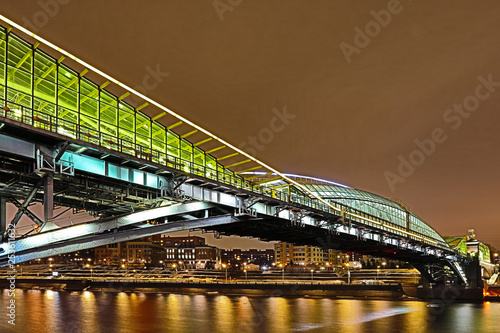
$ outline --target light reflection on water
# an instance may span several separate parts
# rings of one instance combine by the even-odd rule
[[[500,303],[458,303],[449,305],[444,308],[428,308],[426,302],[410,301],[366,300],[319,298],[250,297],[244,296],[163,294],[88,292],[72,292],[25,290],[16,290],[16,325],[14,329],[7,322],[6,315],[0,319],[0,332],[75,333],[86,332],[225,332],[336,332],[341,331],[346,333],[381,332],[497,332],[500,321]],[[5,310],[10,299],[6,290],[1,290],[0,307]]]

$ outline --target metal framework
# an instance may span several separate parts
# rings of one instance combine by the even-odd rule
[[[213,229],[220,234],[254,235],[264,239],[281,239],[303,237],[310,243],[321,238],[323,234],[336,237],[349,246],[375,246],[381,251],[393,248],[395,256],[436,263],[462,277],[458,268],[442,262],[461,262],[465,259],[452,250],[439,234],[400,203],[366,192],[323,180],[281,173],[157,102],[147,97],[1,15],[1,19],[28,37],[22,38],[9,28],[0,27],[0,132],[0,199],[5,198],[19,209],[11,224],[15,226],[24,213],[38,226],[16,241],[16,250],[21,260],[71,251],[172,230],[173,222],[185,228]],[[66,227],[53,217],[54,204],[88,211],[100,220]],[[35,201],[44,202],[44,219],[40,219],[27,208]],[[4,244],[0,248],[0,264],[5,264],[11,249]],[[61,56],[57,59],[44,52],[41,47],[52,48]],[[135,95],[144,101],[137,106],[130,100],[129,95]],[[104,87],[114,84],[113,91],[123,90],[123,94],[113,94]],[[261,230],[268,230],[271,234],[262,234]],[[89,78],[91,71],[98,76]],[[29,38],[38,41],[30,44]]]

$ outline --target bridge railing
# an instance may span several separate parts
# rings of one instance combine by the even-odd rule
[[[270,186],[260,185],[228,172],[214,169],[181,158],[132,141],[105,133],[88,126],[80,124],[15,103],[11,101],[4,100],[4,107],[0,109],[0,116],[11,120],[77,140],[115,151],[174,169],[186,174],[201,177],[236,188],[252,192],[256,194],[292,204],[308,207],[334,215],[340,214],[324,203],[299,191],[291,192],[288,186],[277,188]],[[414,232],[410,233],[400,226],[342,204],[332,201],[332,205],[340,210],[356,213],[349,217],[351,220],[419,241],[425,241],[428,236]],[[433,245],[437,242],[432,241]]]

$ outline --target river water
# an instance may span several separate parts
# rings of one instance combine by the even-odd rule
[[[163,294],[92,292],[87,291],[79,292],[24,290],[15,290],[15,327],[9,324],[7,315],[10,298],[7,290],[0,290],[0,332],[46,333],[113,332],[222,332],[226,333],[245,332],[341,332],[346,333],[385,332],[500,332],[500,303],[454,303],[439,307],[427,307],[429,303],[418,301],[368,300],[320,298],[249,297],[243,296]]]

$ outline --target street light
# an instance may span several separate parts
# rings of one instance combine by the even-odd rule
[[[281,267],[282,273],[282,281],[284,284],[284,266],[281,264],[279,264],[280,269]]]
[[[382,265],[385,270],[386,262],[382,262]]]
[[[177,265],[175,263],[171,266],[175,269],[175,275],[177,275]]]
[[[348,269],[348,284],[350,284],[350,277],[351,279],[350,270],[350,266],[348,262],[346,265]]]
[[[380,267],[381,266],[377,266],[377,273],[376,280],[378,280],[379,273]]]
[[[228,278],[227,273],[227,266],[226,264],[222,264],[222,266],[225,270],[225,282],[227,283]]]
[[[245,279],[247,282],[248,279],[247,272],[246,268],[244,271],[245,275]]]
[[[313,277],[314,269],[312,269],[310,270],[311,274],[311,281],[313,281]]]

